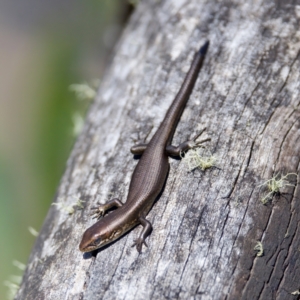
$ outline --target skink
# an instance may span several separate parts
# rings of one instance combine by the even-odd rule
[[[179,156],[181,152],[188,150],[209,139],[203,140],[199,142],[194,142],[205,129],[193,139],[183,143],[176,147],[171,144],[176,127],[191,93],[201,67],[210,42],[207,41],[194,56],[191,66],[179,91],[168,110],[163,121],[148,144],[137,144],[131,148],[131,152],[135,155],[142,155],[133,173],[130,184],[127,200],[124,204],[117,198],[95,208],[95,215],[99,220],[84,232],[79,248],[83,252],[88,252],[100,248],[117,239],[135,226],[139,224],[143,226],[140,236],[136,239],[134,244],[140,254],[143,244],[147,245],[145,240],[152,231],[152,224],[145,218],[154,203],[157,197],[162,190],[168,174],[169,168],[168,156]],[[110,213],[105,213],[113,208],[117,208]]]

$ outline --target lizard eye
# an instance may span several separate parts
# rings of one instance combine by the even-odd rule
[[[101,238],[96,238],[98,239],[94,240],[93,244],[96,245],[97,245],[101,242]]]

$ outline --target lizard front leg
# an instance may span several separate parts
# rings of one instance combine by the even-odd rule
[[[118,208],[124,205],[123,204],[118,198],[117,198],[115,198],[111,200],[104,204],[100,204],[100,205],[96,207],[92,207],[91,209],[95,211],[90,215],[94,215],[93,219],[94,218],[99,219],[109,210],[113,208]]]
[[[152,226],[150,222],[143,217],[140,217],[139,220],[143,228],[142,232],[141,232],[139,237],[135,240],[133,245],[132,246],[132,247],[136,246],[138,252],[141,253],[142,248],[143,244],[147,247],[148,247],[147,242],[146,244],[145,240],[150,234],[152,230]]]

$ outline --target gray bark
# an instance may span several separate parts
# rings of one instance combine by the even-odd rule
[[[299,224],[300,192],[294,176],[288,177],[297,186],[288,186],[264,206],[260,200],[264,191],[259,185],[276,174],[299,173],[300,151],[300,91],[299,86],[300,6],[292,1],[264,1],[170,0],[160,1],[140,1],[116,49],[115,57],[105,75],[97,97],[88,114],[83,132],[78,139],[71,154],[55,200],[71,207],[78,197],[85,201],[83,210],[77,209],[71,216],[54,206],[50,208],[43,227],[32,252],[17,299],[268,299],[296,299],[291,293],[300,288],[300,232]],[[140,254],[131,246],[141,229],[140,225],[114,243],[104,248],[94,255],[80,253],[78,247],[83,231],[95,222],[89,215],[90,209],[98,200],[102,203],[116,196],[125,201],[131,176],[136,163],[129,151],[138,134],[143,137],[155,131],[182,82],[190,64],[194,52],[208,38],[211,43],[205,62],[173,139],[174,145],[186,140],[205,126],[212,140],[206,147],[218,157],[218,168],[188,172],[186,166],[179,160],[170,160],[170,173],[163,193],[146,218],[153,223],[153,232],[147,240],[149,246]],[[264,250],[264,255],[259,258],[253,248],[261,240]]]

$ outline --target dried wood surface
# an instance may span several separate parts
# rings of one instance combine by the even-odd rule
[[[259,185],[276,174],[299,173],[300,151],[300,58],[300,6],[294,1],[266,1],[166,0],[162,1],[148,0],[139,3],[117,46],[114,58],[103,79],[97,98],[91,107],[82,133],[78,139],[71,154],[55,200],[66,206],[73,206],[78,198],[85,201],[83,210],[76,209],[72,216],[52,205],[32,252],[17,299],[275,299],[296,299],[298,295],[293,295],[300,287],[300,212],[300,193],[295,176],[288,177],[294,186],[288,186],[264,206],[260,200],[266,191]],[[218,157],[218,169],[189,172],[180,160],[170,160],[170,174],[163,193],[147,217],[153,223],[153,231],[148,240],[149,247],[140,255],[131,246],[141,229],[140,225],[122,238],[94,255],[79,253],[78,245],[85,229],[94,223],[88,214],[97,201],[103,203],[115,196],[125,201],[132,172],[137,162],[128,151],[137,137],[152,136],[181,84],[188,69],[194,52],[206,39],[210,39],[210,47],[200,74],[172,141],[177,144],[191,137],[205,126],[212,140],[206,147]],[[263,246],[263,256],[258,257],[254,248],[259,240]]]

